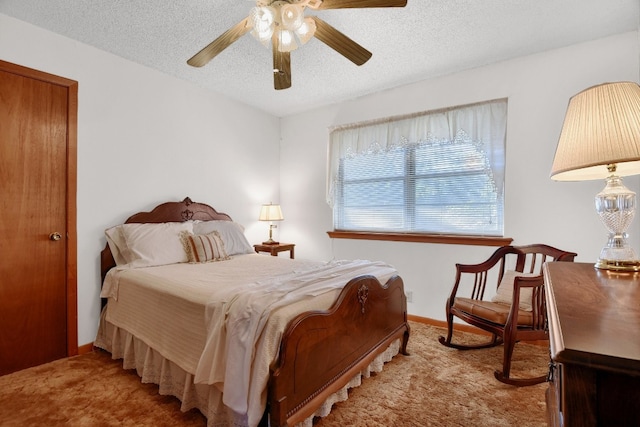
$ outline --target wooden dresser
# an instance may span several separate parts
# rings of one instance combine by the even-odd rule
[[[640,273],[616,273],[594,268],[593,264],[557,262],[545,264],[544,269],[549,326],[551,362],[550,369],[552,379],[547,390],[546,401],[550,426],[640,426]]]

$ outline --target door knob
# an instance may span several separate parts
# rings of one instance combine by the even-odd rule
[[[57,241],[61,239],[61,234],[58,232],[54,232],[49,235],[49,239],[53,241]]]

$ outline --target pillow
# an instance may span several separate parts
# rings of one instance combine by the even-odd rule
[[[193,223],[193,233],[197,235],[200,234],[208,234],[213,231],[217,231],[224,244],[224,248],[229,256],[240,254],[245,254],[254,253],[253,247],[249,243],[245,236],[243,227],[239,224],[231,221],[219,220],[214,220],[210,221],[198,221]]]
[[[179,234],[184,231],[192,232],[193,228],[192,222],[172,222],[170,223],[139,223],[123,224],[119,226],[120,237],[126,243],[120,250],[121,255],[130,267],[141,267],[162,265],[187,262],[188,260]]]
[[[213,261],[221,261],[230,259],[225,250],[224,244],[217,230],[207,234],[199,234],[195,235],[188,232],[182,232],[181,236],[185,252],[190,263],[201,263]]]
[[[498,288],[496,295],[492,298],[492,302],[497,302],[511,305],[513,298],[513,293],[515,277],[519,276],[524,277],[535,277],[539,274],[531,273],[523,273],[515,271],[507,270],[504,274],[501,282]],[[533,289],[531,288],[521,288],[519,306],[520,310],[528,311],[532,311],[532,306],[531,302]]]
[[[125,248],[125,244],[124,240],[121,236],[120,230],[120,226],[116,226],[105,230],[105,234],[107,242],[115,262],[117,266],[123,265],[127,263],[122,254],[122,249]]]

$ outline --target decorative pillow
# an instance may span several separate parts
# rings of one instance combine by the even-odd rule
[[[254,253],[253,247],[249,243],[244,233],[243,227],[239,224],[231,221],[219,220],[214,220],[210,221],[196,221],[193,225],[193,233],[197,235],[202,234],[208,234],[213,231],[217,231],[224,244],[226,252],[229,256],[240,254],[245,254]]]
[[[120,236],[126,245],[120,248],[121,257],[132,267],[141,267],[162,265],[187,262],[188,260],[179,234],[184,231],[192,232],[193,228],[192,222],[174,222],[170,223],[140,223],[123,224],[119,226]]]
[[[185,252],[190,263],[201,263],[213,261],[221,261],[230,259],[225,250],[224,244],[217,230],[207,234],[199,234],[195,235],[188,232],[182,232],[181,236]]]
[[[523,273],[515,271],[507,270],[504,274],[501,282],[498,288],[496,295],[492,298],[492,302],[496,302],[508,304],[512,304],[513,296],[514,282],[516,277],[533,277],[538,276],[538,274],[532,273]],[[531,302],[532,296],[532,288],[521,288],[519,306],[520,310],[527,311],[532,311],[532,306]]]

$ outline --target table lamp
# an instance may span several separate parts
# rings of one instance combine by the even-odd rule
[[[269,239],[262,243],[266,245],[274,245],[279,243],[279,242],[272,240],[272,231],[276,226],[271,222],[276,221],[280,221],[284,219],[280,205],[275,205],[270,203],[262,205],[259,217],[260,221],[270,221],[269,232]]]
[[[570,99],[555,155],[551,172],[551,179],[561,181],[572,181],[604,179],[607,185],[595,198],[596,210],[609,233],[607,244],[602,250],[595,266],[600,269],[622,271],[640,271],[640,263],[633,248],[629,246],[627,231],[632,222],[636,208],[636,194],[624,186],[622,177],[640,173],[640,86],[633,82],[615,82],[601,84],[587,89],[575,95]]]

